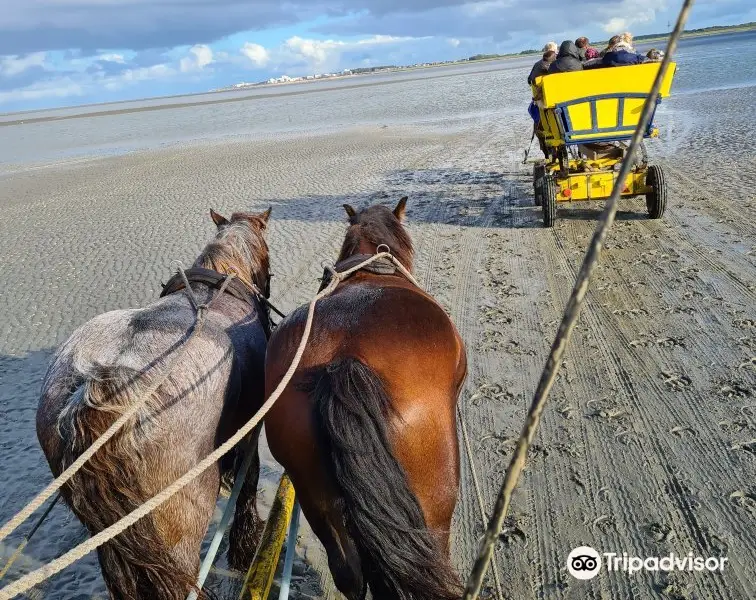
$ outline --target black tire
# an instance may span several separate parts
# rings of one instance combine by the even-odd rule
[[[541,197],[542,183],[540,180],[545,174],[545,165],[535,165],[534,170],[533,178],[534,192],[534,202],[535,206],[541,206]]]
[[[556,181],[553,175],[545,175],[541,180],[543,219],[544,227],[548,228],[553,227],[556,217],[556,208],[557,204],[556,199],[558,188]]]
[[[646,194],[646,203],[648,214],[650,219],[658,219],[662,217],[665,211],[667,203],[667,187],[663,170],[658,166],[649,166],[647,171],[646,180],[646,185],[651,187],[652,191]]]

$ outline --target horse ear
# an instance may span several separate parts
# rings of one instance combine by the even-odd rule
[[[230,222],[227,219],[221,215],[217,213],[212,209],[210,211],[211,218],[218,228]]]
[[[263,228],[266,228],[272,211],[272,207],[271,205],[266,211],[261,214],[260,215],[260,220],[261,218],[263,224]]]
[[[356,212],[354,208],[350,205],[348,204],[344,204],[343,206],[347,214],[350,218],[356,216]]]
[[[406,211],[406,203],[409,197],[405,196],[400,199],[400,200],[393,212],[395,216],[400,222],[404,220],[405,215]]]

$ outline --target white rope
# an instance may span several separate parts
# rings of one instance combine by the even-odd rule
[[[30,573],[0,590],[0,600],[8,600],[28,590],[51,577],[109,541],[139,520],[162,505],[227,453],[259,424],[283,392],[293,376],[302,358],[311,331],[316,303],[321,299],[333,292],[342,280],[353,273],[382,258],[387,258],[393,262],[402,274],[419,287],[416,281],[400,262],[388,252],[382,252],[374,255],[354,267],[343,272],[337,272],[329,267],[332,277],[331,282],[310,301],[304,331],[292,363],[279,384],[257,413],[228,440],[176,481],[158,494],[118,521],[58,558]]]

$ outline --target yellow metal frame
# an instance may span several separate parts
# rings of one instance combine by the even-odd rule
[[[618,173],[613,168],[620,159],[598,159],[596,160],[570,160],[568,176],[562,177],[558,163],[551,163],[546,166],[546,173],[554,176],[558,189],[557,202],[566,202],[586,200],[600,200],[609,198]],[[621,195],[627,197],[631,197],[648,194],[651,190],[646,184],[646,168],[638,167],[627,176]]]
[[[532,87],[534,101],[539,109],[545,142],[548,147],[557,149],[562,161],[553,158],[545,164],[545,174],[553,176],[558,189],[556,199],[557,203],[586,200],[601,200],[609,198],[617,176],[616,165],[622,161],[621,157],[589,159],[567,159],[566,146],[572,145],[625,140],[632,135],[639,121],[644,104],[660,67],[660,63],[647,63],[639,65],[605,68],[547,75],[537,78]],[[645,195],[653,190],[646,184],[647,166],[637,166],[628,176],[620,194],[626,197]],[[659,94],[660,99],[669,96],[677,64],[671,63],[665,75]],[[645,133],[645,137],[658,137],[658,130],[651,125]]]
[[[295,501],[295,493],[293,485],[288,475],[284,473],[282,477],[253,561],[248,571],[239,600],[267,600],[275,574],[283,545],[285,540]]]

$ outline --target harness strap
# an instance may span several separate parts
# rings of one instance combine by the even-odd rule
[[[192,267],[171,277],[163,287],[160,297],[164,297],[178,292],[186,288],[186,282],[203,284],[212,289],[220,290],[228,276],[213,270],[200,267]],[[223,292],[247,304],[259,314],[263,323],[266,335],[269,339],[271,333],[271,325],[268,312],[264,307],[269,305],[264,297],[252,290],[240,280],[234,277],[226,285]]]
[[[389,258],[379,258],[363,267],[359,270],[379,275],[401,275],[396,266]],[[374,255],[362,254],[358,254],[349,257],[341,261],[334,265],[333,270],[339,273],[347,271],[371,258]],[[323,274],[322,281],[319,291],[322,291],[330,282],[332,278],[332,274],[330,269],[325,269]],[[354,273],[346,276],[345,279],[351,277]]]

